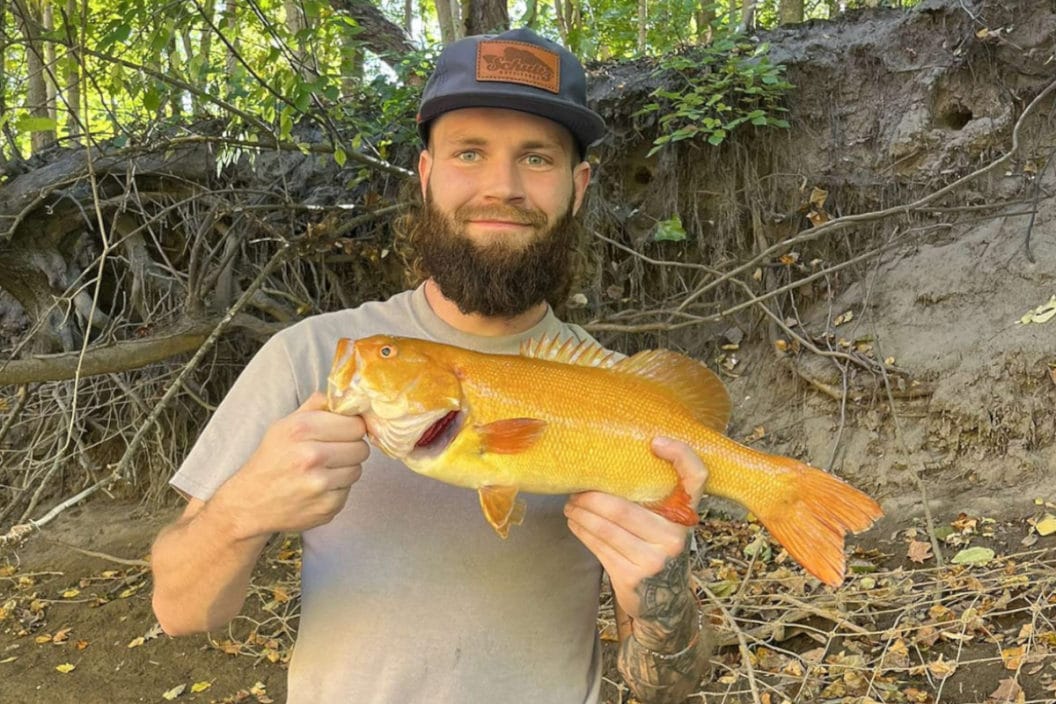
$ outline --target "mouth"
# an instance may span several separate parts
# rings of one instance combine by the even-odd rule
[[[450,444],[461,428],[462,424],[462,411],[454,410],[448,413],[430,426],[420,437],[414,446],[413,454],[421,456],[439,454]]]

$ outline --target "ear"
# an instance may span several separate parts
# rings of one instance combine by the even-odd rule
[[[428,188],[429,176],[431,172],[432,160],[431,155],[427,149],[423,149],[420,153],[419,158],[418,169],[421,192],[424,202]]]
[[[577,213],[583,202],[586,190],[590,180],[591,172],[591,164],[585,160],[582,161],[573,168],[573,179],[574,193],[573,214]]]

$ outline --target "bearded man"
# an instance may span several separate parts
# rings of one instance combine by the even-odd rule
[[[369,454],[362,418],[329,414],[323,393],[336,341],[381,333],[429,339],[486,352],[515,354],[523,341],[544,336],[588,340],[582,328],[559,321],[550,304],[567,296],[577,224],[591,171],[583,150],[604,136],[604,122],[586,106],[585,74],[577,59],[562,47],[524,29],[495,36],[468,37],[445,48],[425,89],[418,120],[425,147],[418,162],[423,204],[408,230],[427,278],[419,287],[382,302],[312,317],[272,337],[245,368],[171,482],[189,500],[183,515],[159,534],[152,553],[155,612],[164,631],[176,635],[220,628],[241,611],[254,565],[267,541],[278,532],[300,532],[304,547],[301,618],[289,674],[288,703],[297,704],[342,702],[404,704],[417,702],[591,704],[599,700],[601,669],[596,621],[602,568],[608,574],[615,597],[620,639],[619,670],[640,701],[680,702],[696,687],[705,664],[705,645],[687,566],[688,529],[624,499],[600,493],[526,497],[531,520],[503,542],[480,517],[474,493],[420,476],[380,453]],[[691,497],[699,499],[707,473],[689,447],[657,438],[653,452],[675,464]]]

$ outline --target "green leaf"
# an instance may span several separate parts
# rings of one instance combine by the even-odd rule
[[[41,117],[23,116],[18,119],[15,125],[16,129],[22,132],[40,132],[53,131],[58,127],[55,119],[47,117]]]
[[[130,24],[119,24],[100,40],[97,47],[97,51],[105,51],[111,46],[116,43],[124,43],[130,36],[132,29]]]
[[[144,108],[152,113],[157,112],[162,102],[160,93],[153,87],[144,92],[142,99]]]
[[[727,135],[726,130],[715,130],[708,139],[708,143],[714,146],[721,144],[725,139]]]
[[[954,564],[977,565],[984,565],[993,560],[995,556],[995,552],[991,549],[983,547],[971,547],[962,550],[955,555],[951,561]]]
[[[339,146],[336,146],[334,152],[334,159],[339,167],[343,167],[347,160],[347,155],[343,148]]]
[[[654,241],[663,241],[680,242],[685,240],[687,237],[680,218],[677,214],[669,219],[658,222],[654,235]]]

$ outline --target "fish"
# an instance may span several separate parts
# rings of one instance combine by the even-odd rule
[[[863,532],[884,514],[878,502],[834,475],[792,458],[767,453],[736,442],[725,434],[732,403],[721,379],[702,362],[668,349],[648,350],[624,357],[593,342],[545,338],[524,343],[519,354],[487,354],[427,340],[378,334],[360,339],[339,339],[327,383],[327,407],[334,413],[362,416],[371,443],[421,475],[476,491],[485,519],[502,538],[525,518],[525,505],[518,493],[562,494],[599,490],[636,502],[674,522],[688,526],[699,524],[699,514],[673,465],[652,453],[651,440],[660,435],[689,444],[709,470],[704,491],[745,506],[805,570],[833,588],[843,582],[846,569],[845,534]]]

